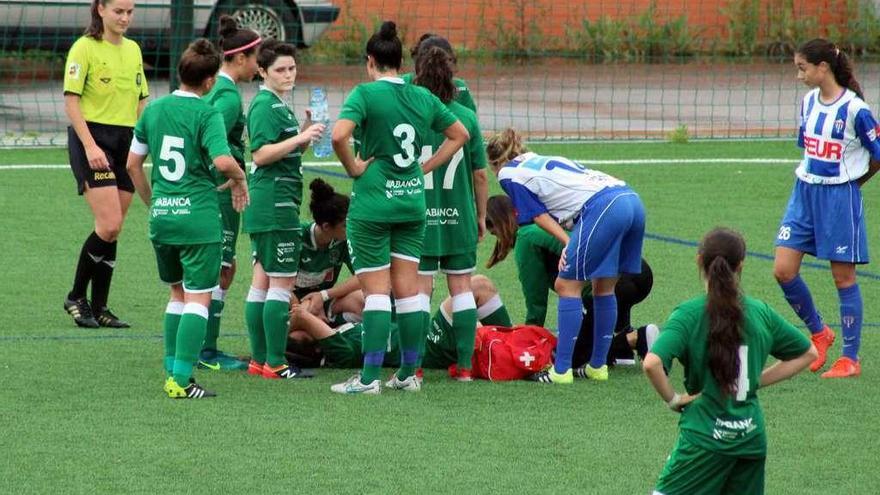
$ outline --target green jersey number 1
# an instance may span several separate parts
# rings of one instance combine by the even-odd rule
[[[184,148],[184,139],[179,137],[165,135],[163,137],[159,157],[160,160],[173,162],[174,166],[171,168],[164,164],[158,166],[160,172],[163,178],[171,182],[178,182],[184,175],[186,166],[184,156],[181,152]]]
[[[748,346],[744,345],[741,345],[738,350],[739,372],[736,384],[737,386],[736,400],[741,402],[746,401],[750,386],[748,374]]]
[[[447,167],[443,178],[442,189],[449,190],[453,189],[453,185],[457,169],[464,158],[464,149],[460,148],[453,156]],[[418,163],[425,163],[433,154],[433,150],[430,144],[422,147],[422,152]],[[432,171],[425,176],[424,185],[425,190],[434,189],[434,180],[433,182],[434,171]]]

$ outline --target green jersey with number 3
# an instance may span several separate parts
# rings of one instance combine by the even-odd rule
[[[741,299],[744,312],[743,332],[744,340],[738,351],[739,373],[735,394],[727,395],[721,392],[708,367],[707,337],[709,325],[709,317],[706,311],[706,295],[682,303],[671,314],[658,339],[650,350],[661,358],[665,367],[670,369],[674,357],[684,365],[685,387],[689,394],[701,393],[700,397],[684,409],[679,422],[682,436],[700,447],[713,452],[734,456],[766,456],[766,440],[763,415],[757,396],[761,375],[769,355],[782,360],[793,359],[808,351],[811,343],[798,329],[784,319],[764,302],[748,297]]]
[[[481,132],[474,112],[454,101],[446,105],[462,123],[470,134],[470,140],[453,157],[451,161],[439,167],[426,175],[424,181],[426,208],[426,228],[422,254],[432,256],[442,256],[472,252],[476,249],[478,233],[473,182],[473,171],[486,169],[486,156]],[[421,161],[425,160],[435,153],[446,138],[443,134],[434,133],[431,140],[422,150]]]
[[[147,146],[153,162],[151,176],[152,188],[152,202],[150,210],[150,239],[163,244],[182,245],[221,242],[220,211],[211,168],[213,159],[230,153],[224,125],[220,114],[209,104],[194,94],[178,90],[147,105],[136,125],[134,134],[137,141]]]
[[[401,222],[417,221],[425,218],[423,175],[418,164],[422,148],[429,143],[432,132],[440,133],[456,122],[456,118],[437,97],[424,88],[404,83],[402,79],[389,77],[356,86],[347,98],[339,115],[340,120],[351,120],[359,129],[359,153],[362,158],[375,158],[363,174],[353,181],[349,218],[368,221]]]
[[[256,233],[299,228],[299,216],[302,197],[302,149],[296,149],[275,162],[255,168],[249,176],[248,182],[250,195],[250,204],[244,212],[244,233]],[[252,100],[247,117],[247,123],[251,150],[256,151],[265,145],[278,143],[295,136],[299,133],[299,124],[290,108],[273,92],[264,86]]]

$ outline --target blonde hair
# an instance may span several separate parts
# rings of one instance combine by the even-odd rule
[[[494,135],[487,140],[486,149],[488,161],[493,170],[496,170],[511,160],[528,151],[526,147],[522,144],[522,137],[512,128],[507,128],[499,134]]]

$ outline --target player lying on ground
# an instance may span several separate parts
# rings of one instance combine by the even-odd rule
[[[302,365],[321,363],[326,367],[347,368],[359,368],[363,365],[362,343],[363,325],[347,323],[334,328],[319,318],[311,314],[300,304],[293,304],[291,309],[290,330],[288,348],[294,359],[311,359]],[[452,326],[452,299],[447,297],[432,318],[425,344],[425,355],[422,362],[423,368],[446,369],[457,362],[457,336]],[[480,314],[480,324],[511,327],[511,321],[494,285],[488,277],[477,275],[472,278],[474,295]],[[393,320],[390,326],[391,335],[385,350],[383,366],[395,368],[400,365],[400,350],[397,337],[398,327]],[[377,388],[367,393],[377,394],[381,392],[381,388]],[[456,379],[463,381],[471,379],[456,375]],[[393,385],[390,381],[385,386]]]

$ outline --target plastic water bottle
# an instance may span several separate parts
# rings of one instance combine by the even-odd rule
[[[313,87],[310,99],[310,107],[312,114],[312,122],[325,125],[325,130],[313,144],[313,152],[316,157],[321,158],[330,156],[333,151],[331,138],[332,132],[329,116],[327,95],[323,88],[319,87]]]

